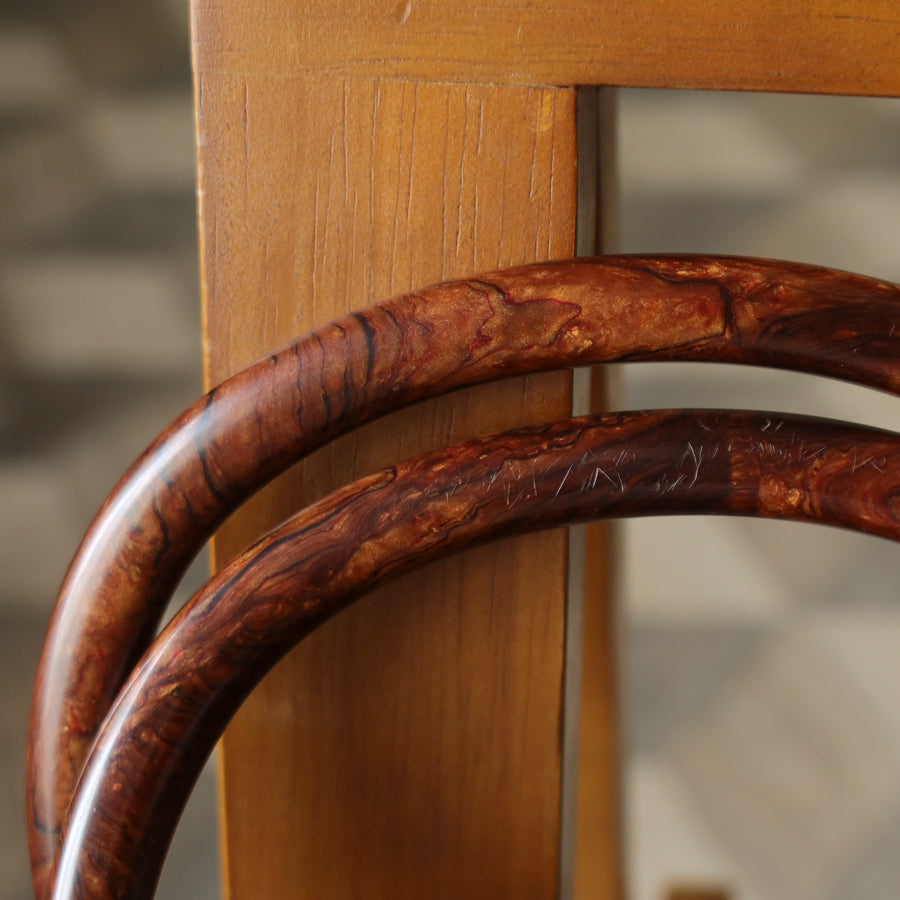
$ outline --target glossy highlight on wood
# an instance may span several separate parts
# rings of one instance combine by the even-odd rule
[[[54,900],[137,900],[152,896],[165,851],[188,794],[218,736],[249,691],[288,649],[366,590],[424,562],[491,539],[603,517],[684,513],[712,513],[767,517],[836,525],[900,541],[900,435],[826,420],[772,413],[704,411],[627,412],[577,419],[476,440],[390,468],[336,491],[272,532],[210,580],[158,638],[121,693],[91,753],[72,808],[53,894]]]
[[[173,588],[208,536],[240,502],[298,458],[357,425],[400,406],[461,386],[517,374],[618,360],[709,360],[777,366],[829,375],[896,392],[900,389],[900,292],[895,285],[806,265],[734,258],[660,256],[581,259],[509,269],[402,295],[324,326],[225,382],[178,419],[142,456],[115,489],[90,528],[67,575],[47,637],[33,701],[27,783],[32,864],[37,894],[41,898],[73,788],[99,723],[125,677],[150,642]]]

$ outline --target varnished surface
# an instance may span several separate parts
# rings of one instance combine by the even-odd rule
[[[228,566],[198,594],[155,643],[123,691],[86,766],[66,834],[54,900],[134,900],[151,896],[170,835],[191,786],[225,723],[257,680],[288,648],[366,589],[430,558],[513,533],[604,516],[715,512],[834,524],[900,541],[900,436],[873,429],[775,413],[674,412],[660,411],[569,421],[479,440],[388,469],[340,490],[296,516]],[[349,845],[341,850],[354,859],[359,848]]]
[[[632,0],[626,3],[572,0],[537,5],[518,0],[502,0],[475,7],[463,0],[372,0],[298,4],[282,0],[261,0],[249,5],[198,0],[194,7],[196,71],[237,75],[253,72],[279,75],[380,76],[488,83],[624,85],[891,95],[900,95],[900,61],[896,52],[900,13],[892,0],[814,0],[802,3],[777,0],[749,4],[735,0],[683,0],[676,7],[666,0]]]
[[[733,259],[620,258],[521,268],[405,295],[325,327],[224,384],[189,411],[146,452],[105,505],[74,562],[49,633],[34,702],[30,755],[32,833],[39,875],[50,852],[89,742],[131,662],[148,643],[161,607],[181,569],[235,503],[298,456],[362,420],[439,390],[501,376],[564,365],[620,359],[699,359],[756,362],[836,375],[897,392],[900,381],[899,289],[872,280],[805,266]]]
[[[576,787],[574,841],[574,900],[605,900],[609,898],[626,898],[624,806],[625,772],[623,754],[626,738],[620,701],[620,658],[621,636],[618,628],[622,605],[616,602],[615,588],[618,535],[614,524],[595,522],[585,526],[586,551],[582,613],[578,628],[583,650],[580,665],[576,751]],[[603,399],[602,368],[596,368],[591,374],[595,382],[592,398]],[[591,411],[597,413],[609,407],[598,401]]]
[[[540,900],[557,892],[560,758],[558,741],[567,555],[565,534],[556,534],[539,559],[531,538],[438,564],[380,596],[386,615],[358,606],[289,655],[247,702],[223,740],[220,762],[226,889],[232,900],[365,895],[365,900],[451,900],[507,892],[523,900]],[[314,77],[220,76],[197,72],[207,377],[211,384],[306,330],[360,307],[360,297],[377,298],[474,271],[573,253],[576,198],[575,91]],[[483,433],[570,415],[570,375],[564,371],[480,388],[397,414],[331,444],[260,495],[214,538],[215,559],[225,562],[270,527],[323,493],[392,462]],[[338,419],[344,391],[335,370],[333,410]],[[361,849],[349,867],[339,848],[351,841]],[[516,603],[516,595],[548,598],[547,607]],[[490,598],[491,628],[481,628],[485,598]],[[439,355],[446,336],[437,329],[430,352]],[[529,724],[541,735],[525,741]],[[456,788],[477,783],[477,793]],[[528,781],[527,798],[516,786]]]

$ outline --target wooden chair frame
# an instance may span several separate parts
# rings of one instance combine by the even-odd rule
[[[422,284],[523,262],[610,250],[615,238],[614,85],[900,95],[900,64],[894,40],[900,13],[890,0],[740,3],[687,0],[677,11],[661,0],[624,3],[500,1],[486,8],[454,2],[235,3],[194,0],[192,7],[207,384],[213,386],[288,340],[357,306],[359,298],[392,295]],[[292,896],[299,872],[312,895],[357,891],[360,877],[395,896],[476,897],[498,892],[543,900],[558,893],[618,899],[622,893],[612,608],[607,599],[603,531],[592,528],[588,538],[581,701],[577,710],[560,690],[578,642],[566,630],[570,552],[563,534],[552,535],[538,560],[528,537],[503,549],[443,564],[327,626],[266,680],[225,740],[223,753],[224,829],[226,840],[226,881],[232,898]],[[368,470],[475,434],[559,418],[572,411],[573,389],[569,375],[555,372],[455,395],[352,433],[269,489],[226,525],[214,541],[214,560],[226,560],[294,510]],[[415,824],[433,815],[414,785],[437,778],[479,785],[477,804],[464,789],[442,799],[442,832],[415,855],[406,850],[421,829],[389,821],[356,869],[341,865],[340,850],[360,819],[378,817],[388,795]],[[69,790],[31,799],[36,867],[44,873]],[[394,678],[417,678],[427,663],[429,702],[385,692],[367,661],[371,646],[382,647]],[[555,734],[560,718],[580,722],[577,821],[571,807],[573,768]],[[399,732],[417,775],[405,789],[385,783],[379,765],[397,749]],[[505,838],[475,867],[482,803],[496,811]],[[455,631],[490,596],[497,629],[459,643]],[[71,780],[76,778],[94,726],[87,722],[70,759],[46,758]],[[398,610],[418,603],[414,636],[391,628],[394,617],[370,609]],[[500,763],[486,768],[472,764],[471,734],[485,736]],[[278,853],[279,838],[245,823],[278,820],[298,852]],[[292,724],[300,716],[318,722],[316,743],[309,745]],[[524,615],[530,597],[552,598],[547,617]],[[273,778],[261,791],[244,760],[255,759]],[[367,763],[352,752],[346,735],[367,735]],[[572,863],[572,846],[583,841],[598,849]],[[535,788],[527,801],[512,787],[527,778]],[[82,687],[105,703],[103,684],[86,681]],[[404,725],[392,734],[379,726],[386,714]],[[356,794],[334,799],[341,785],[355,786]],[[521,584],[501,584],[512,567]]]
[[[118,750],[95,746],[87,770],[81,771],[90,744],[137,656],[145,650],[176,581],[204,540],[236,505],[298,457],[371,417],[449,389],[554,367],[627,359],[732,361],[817,372],[900,393],[900,289],[890,284],[815,267],[744,259],[664,256],[578,260],[499,271],[402,296],[335,321],[225,382],[180,417],[134,464],[99,513],[69,571],[48,636],[36,690],[29,760],[31,818],[54,827],[31,830],[38,896],[74,897],[87,888],[99,896],[149,896],[181,806],[218,729],[262,673],[294,642],[362,588],[403,566],[495,533],[617,513],[720,510],[830,521],[895,537],[897,474],[890,438],[860,432],[841,439],[836,424],[810,429],[799,421],[774,441],[761,439],[761,421],[733,416],[724,427],[704,423],[704,416],[635,416],[607,422],[595,449],[582,446],[593,426],[584,422],[557,435],[543,427],[493,448],[447,451],[444,465],[414,466],[419,507],[403,515],[405,488],[380,475],[352,488],[347,496],[373,496],[388,517],[401,510],[399,530],[377,538],[379,517],[339,527],[333,513],[312,513],[257,551],[246,553],[192,605],[203,610],[187,634],[203,631],[238,581],[282,580],[257,562],[289,539],[307,556],[311,522],[322,521],[327,560],[357,546],[368,564],[346,567],[350,580],[336,576],[342,564],[327,561],[313,579],[290,580],[288,590],[330,594],[332,602],[306,618],[303,598],[296,627],[280,617],[282,598],[269,614],[244,612],[212,628],[209,635],[233,648],[254,639],[228,637],[229,630],[268,615],[285,644],[264,643],[242,676],[239,653],[228,664],[239,676],[236,690],[214,690],[204,704],[188,701],[178,734],[135,709],[124,691],[102,732],[111,740],[117,715],[132,730]],[[187,690],[178,661],[212,690],[216,668],[205,674],[196,654],[181,637],[175,650],[152,650],[152,694],[173,710]],[[530,484],[466,538],[466,528],[503,490],[494,483],[515,454],[532,462]],[[442,493],[458,521],[426,518]],[[180,763],[150,764],[151,747],[181,752]],[[54,877],[52,864],[64,828],[66,852]],[[832,511],[832,495],[843,495],[852,515]],[[99,822],[107,834],[85,847],[85,836]],[[467,454],[480,476],[452,468]],[[833,439],[814,454],[803,450],[832,431]],[[560,474],[577,468],[580,487],[575,491]],[[127,801],[157,799],[139,815]],[[101,782],[113,793],[101,802],[92,793]],[[511,507],[530,497],[530,517]],[[548,461],[561,446],[568,452],[554,468]],[[855,495],[840,480],[849,468]],[[601,449],[616,456],[614,466],[601,458]],[[198,712],[207,707],[214,713],[210,724]],[[389,554],[372,564],[378,545]],[[751,462],[769,456],[768,470]],[[834,449],[836,462],[818,456]]]

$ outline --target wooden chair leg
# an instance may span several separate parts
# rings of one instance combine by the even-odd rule
[[[686,885],[669,888],[666,894],[666,900],[735,900],[728,889],[720,886],[701,885]]]

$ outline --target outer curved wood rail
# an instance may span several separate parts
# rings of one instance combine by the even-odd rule
[[[302,455],[360,423],[410,402],[467,384],[538,370],[627,359],[731,361],[806,370],[893,391],[900,391],[900,290],[894,285],[810,266],[729,258],[617,257],[521,267],[437,286],[390,300],[321,328],[221,385],[177,420],[123,478],[92,524],[66,577],[46,641],[33,702],[27,778],[31,856],[37,896],[44,896],[49,867],[75,782],[98,725],[126,675],[150,641],[167,600],[191,559],[218,524],[247,496]]]
[[[303,511],[243,554],[209,582],[155,642],[122,691],[90,755],[72,808],[53,894],[54,900],[135,900],[152,896],[168,842],[194,781],[226,722],[255,684],[291,646],[365,590],[421,562],[500,536],[600,517],[684,512],[750,515],[812,521],[847,527],[900,540],[900,435],[818,419],[760,413],[658,411],[573,420],[475,441],[396,466],[347,486]]]

